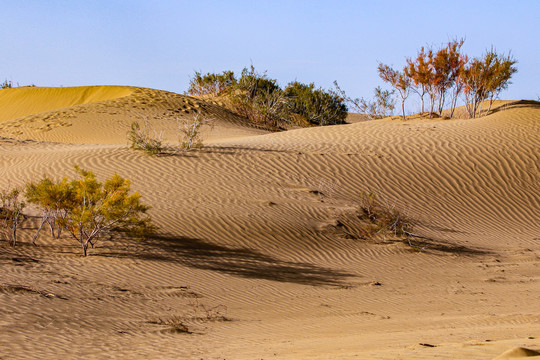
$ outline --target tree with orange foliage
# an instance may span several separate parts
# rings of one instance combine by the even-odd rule
[[[452,41],[447,44],[447,46],[440,49],[430,59],[430,65],[433,70],[432,85],[436,93],[438,100],[438,109],[439,115],[441,115],[446,99],[446,95],[448,90],[453,87],[460,71],[460,49],[464,42],[463,39],[459,41]]]
[[[464,39],[451,41],[445,46],[436,51],[430,48],[421,47],[415,60],[408,58],[404,73],[411,78],[413,85],[412,89],[420,96],[422,107],[422,114],[424,111],[424,98],[425,94],[429,94],[430,102],[430,115],[435,111],[435,103],[438,101],[437,109],[440,115],[446,102],[446,97],[449,90],[453,88],[458,92],[452,94],[452,99],[451,104],[454,109],[460,90],[459,86],[457,90],[454,86],[466,59],[459,53],[464,41]]]
[[[424,113],[424,97],[427,92],[430,85],[432,81],[432,73],[431,68],[429,64],[429,58],[427,53],[424,47],[422,47],[416,59],[407,58],[407,65],[404,70],[405,75],[411,79],[413,87],[412,85],[411,89],[419,95],[421,100],[421,112]]]
[[[463,78],[464,76],[464,69],[468,62],[468,56],[463,54],[459,54],[459,56],[455,58],[452,64],[453,74],[455,76],[454,83],[452,89],[452,95],[450,103],[450,118],[452,118],[454,114],[458,99],[459,95],[463,92],[464,86]]]
[[[404,105],[405,101],[410,94],[411,84],[411,78],[407,76],[405,72],[400,72],[385,64],[379,63],[378,68],[379,75],[383,81],[387,82],[393,86],[398,92],[401,98],[402,112],[403,119],[405,119],[405,110]]]
[[[489,99],[489,107],[486,113],[488,115],[494,99],[497,98],[501,91],[507,88],[510,83],[511,77],[518,69],[514,66],[517,62],[510,54],[506,56],[502,54],[498,54],[493,47],[480,58],[475,58],[464,69],[460,78],[463,85],[466,105],[469,116],[473,118],[481,115],[482,107],[484,101]]]

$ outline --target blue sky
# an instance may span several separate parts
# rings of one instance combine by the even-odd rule
[[[378,61],[399,67],[423,45],[438,45],[452,39],[466,37],[464,51],[471,56],[478,56],[493,44],[499,52],[511,52],[518,61],[518,70],[509,89],[500,96],[511,99],[531,98],[536,99],[540,96],[540,24],[540,0],[507,1],[460,1],[347,1],[343,0],[325,1],[242,1],[238,0],[216,1],[68,0],[1,0],[0,45],[3,51],[0,60],[0,80],[6,79],[22,85],[31,83],[41,86],[112,85],[129,85],[150,87],[182,93],[187,89],[189,80],[195,70],[206,72],[219,72],[229,69],[237,72],[253,63],[258,70],[268,70],[268,74],[284,86],[290,81],[312,82],[329,89],[335,79],[352,97],[371,97],[373,88],[383,84],[377,77],[376,69]],[[412,101],[408,108],[415,110],[416,104]]]

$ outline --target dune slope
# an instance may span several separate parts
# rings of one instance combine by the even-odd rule
[[[70,107],[76,105],[85,104],[124,97],[133,93],[134,88],[117,86],[86,86],[82,87],[23,87],[6,89],[0,90],[0,107],[2,111],[0,115],[0,122],[3,122],[32,114],[38,113]]]
[[[178,143],[178,122],[192,117],[198,111],[206,117],[214,120],[214,130],[210,134],[207,129],[203,129],[207,138],[216,139],[261,134],[267,132],[250,126],[245,119],[239,117],[217,104],[165,91],[145,88],[110,86],[92,86],[86,87],[51,88],[29,87],[0,90],[0,107],[2,111],[0,118],[0,130],[4,136],[44,141],[95,144],[127,144],[127,131],[135,120],[140,124],[149,123],[152,128],[150,132],[162,133],[165,140],[171,143]]]

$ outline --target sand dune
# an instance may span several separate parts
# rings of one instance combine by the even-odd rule
[[[22,184],[45,173],[52,176],[73,175],[73,163],[94,171],[101,179],[116,172],[131,179],[134,187],[152,207],[152,216],[161,228],[160,236],[142,243],[127,238],[102,242],[83,259],[74,240],[42,238],[37,248],[29,245],[36,219],[28,224],[19,247],[0,242],[0,310],[0,358],[67,358],[306,359],[490,359],[500,356],[522,356],[512,348],[540,349],[540,308],[539,179],[540,109],[536,103],[509,103],[490,116],[468,120],[417,119],[404,121],[392,119],[274,133],[254,129],[218,105],[180,95],[149,89],[125,88],[132,92],[120,97],[115,90],[85,103],[66,100],[65,106],[5,119],[0,125],[0,186]],[[198,107],[217,120],[204,150],[187,155],[152,157],[127,149],[124,130],[133,120],[146,115],[157,129],[164,129],[174,142],[171,120],[162,113],[173,104],[185,116]],[[373,243],[346,238],[331,230],[340,216],[353,210],[360,190],[374,189],[419,221],[412,247],[402,242]],[[33,125],[53,115],[71,126],[60,125],[44,132]],[[167,324],[181,318],[193,334],[174,333]]]
[[[130,87],[110,86],[87,86],[83,87],[23,87],[0,90],[0,106],[3,110],[0,116],[0,123],[28,115],[38,113],[66,108],[77,105],[114,99],[124,97],[132,94],[135,89]]]
[[[209,139],[221,139],[242,136],[262,134],[266,132],[249,126],[246,121],[216,104],[185,96],[164,91],[143,88],[112,86],[94,86],[86,87],[50,88],[28,87],[0,90],[0,106],[3,110],[0,120],[0,130],[4,136],[44,141],[92,144],[126,144],[128,131],[132,122],[136,121],[142,124],[148,120],[155,129],[163,133],[164,139],[172,143],[178,143],[178,120],[193,116],[194,112],[200,111],[207,117],[215,120],[215,130],[205,135]]]

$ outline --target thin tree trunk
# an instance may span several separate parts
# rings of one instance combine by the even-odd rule
[[[42,219],[41,223],[34,236],[32,240],[32,244],[35,245],[36,245],[36,241],[39,234],[42,228],[45,223],[46,221],[47,223],[47,218],[45,214],[44,214],[42,218]]]
[[[453,118],[454,113],[457,100],[457,96],[454,95],[452,99],[451,98],[451,103],[450,118]]]
[[[490,114],[489,113],[491,109],[493,101],[493,95],[490,96],[490,101],[488,109],[486,113],[486,116]]]
[[[83,251],[84,256],[86,257],[87,255],[87,250],[88,244],[83,241],[81,237],[80,241]]]
[[[445,99],[445,92],[447,91],[442,91],[441,94],[439,101],[439,115],[442,116],[442,112],[444,107]]]
[[[12,245],[15,246],[17,241],[17,227],[16,220],[14,220],[13,228],[12,233]]]
[[[480,99],[482,100],[479,100],[478,105],[478,117],[481,117],[481,113],[484,101],[484,99]]]

